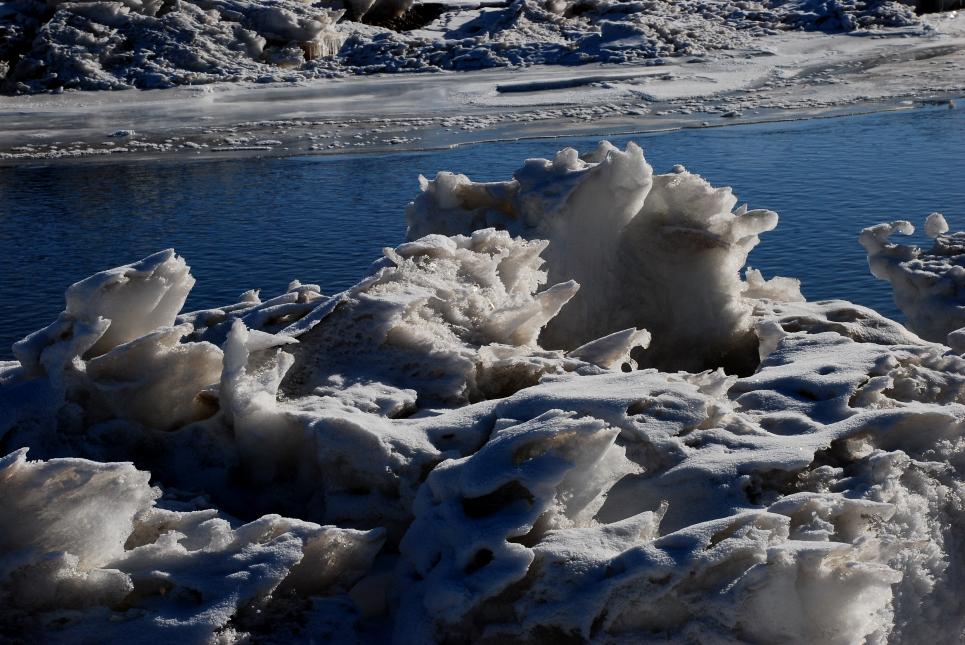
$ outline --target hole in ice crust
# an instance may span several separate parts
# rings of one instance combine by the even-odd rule
[[[466,566],[464,569],[465,575],[471,575],[488,565],[493,560],[494,556],[493,552],[488,549],[482,549],[477,551],[470,562]]]
[[[515,480],[502,486],[493,492],[483,496],[472,498],[463,498],[462,503],[463,512],[470,518],[477,519],[493,515],[503,510],[508,506],[521,503],[531,507],[534,501],[532,493]]]

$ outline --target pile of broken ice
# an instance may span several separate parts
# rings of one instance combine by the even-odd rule
[[[357,285],[332,297],[296,280],[285,294],[263,301],[251,290],[230,306],[178,314],[194,281],[184,260],[169,250],[74,284],[59,319],[14,346],[17,361],[0,364],[0,638],[73,642],[231,642],[246,638],[282,642],[534,642],[959,643],[965,628],[963,528],[965,524],[965,359],[870,310],[844,301],[805,302],[795,280],[740,272],[759,235],[778,224],[774,212],[738,208],[729,188],[715,188],[682,168],[657,176],[634,144],[621,151],[605,143],[583,159],[566,149],[553,160],[528,160],[511,181],[483,184],[446,172],[427,182],[407,211],[410,241],[390,250]]]
[[[0,3],[0,91],[29,93],[67,89],[112,90],[136,87],[149,89],[227,81],[297,81],[346,72],[420,71],[459,70],[544,63],[561,64],[643,61],[748,46],[751,39],[793,29],[843,32],[920,24],[909,0],[766,0],[733,3],[726,0],[515,0],[500,6],[477,6],[463,2],[426,3],[428,23],[388,27],[413,8],[411,0],[11,0]]]

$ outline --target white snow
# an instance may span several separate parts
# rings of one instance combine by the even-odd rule
[[[654,176],[639,148],[602,145],[582,158],[566,149],[553,160],[528,160],[511,181],[481,184],[451,173],[426,182],[408,213],[411,240],[385,253],[357,285],[331,297],[295,280],[284,294],[265,300],[250,290],[229,306],[177,314],[193,281],[185,261],[169,251],[91,277],[68,289],[67,308],[57,321],[18,346],[18,361],[0,365],[0,637],[33,641],[540,642],[544,641],[754,643],[959,643],[965,634],[961,527],[965,519],[965,359],[870,310],[841,300],[806,303],[792,278],[766,278],[743,265],[759,234],[777,225],[776,213],[738,208],[735,196],[683,170]],[[865,231],[875,271],[887,276],[924,257],[886,242],[902,222]],[[939,234],[935,244],[950,249],[959,235]],[[637,369],[658,357],[672,368]]]

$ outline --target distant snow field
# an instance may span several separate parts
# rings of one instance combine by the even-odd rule
[[[681,167],[656,175],[637,145],[618,149],[604,142],[590,152],[563,149],[552,159],[528,159],[509,181],[480,183],[448,171],[426,180],[405,213],[409,239],[384,254],[355,286],[333,296],[298,281],[269,299],[249,290],[226,307],[180,312],[195,281],[185,260],[169,249],[70,285],[60,317],[13,346],[16,359],[0,367],[0,638],[26,642],[431,642],[960,643],[965,634],[963,525],[965,517],[965,366],[957,291],[963,276],[962,234],[952,234],[940,213],[925,220],[935,247],[928,252],[889,241],[891,233],[912,231],[908,221],[873,226],[861,234],[874,275],[889,280],[915,331],[845,300],[806,302],[794,278],[765,276],[744,266],[750,250],[779,223],[776,212],[737,206],[737,197]]]

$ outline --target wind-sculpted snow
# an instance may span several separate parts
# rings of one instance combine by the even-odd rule
[[[0,5],[0,80],[7,91],[37,92],[64,88],[90,90],[167,87],[226,81],[293,81],[329,76],[334,73],[459,70],[538,64],[625,63],[745,47],[754,39],[793,29],[839,32],[917,24],[911,1],[775,0],[734,4],[720,0],[640,0],[632,2],[609,0],[514,0],[498,7],[441,6],[442,15],[427,24],[408,24],[419,17],[412,0],[324,0],[309,3],[290,0],[49,0],[13,0]],[[399,33],[383,26],[402,21]],[[348,19],[335,27],[334,22],[344,15]]]
[[[471,234],[428,234],[388,250],[356,286],[334,296],[297,281],[273,299],[248,290],[233,305],[177,314],[193,281],[185,261],[169,251],[94,276],[69,289],[64,315],[17,347],[19,360],[0,365],[0,618],[1,637],[32,642],[440,642],[959,643],[965,634],[965,558],[960,537],[965,527],[965,359],[868,309],[840,300],[805,303],[794,280],[739,273],[758,232],[777,224],[773,212],[733,211],[734,197],[683,171],[653,176],[637,147],[620,152],[604,144],[584,162],[566,150],[553,161],[529,161],[512,182],[483,185],[449,174],[426,183],[409,216]],[[727,291],[714,327],[692,313],[705,282]],[[655,354],[688,366],[698,355],[705,371],[662,371],[639,367]],[[718,346],[742,346],[742,375]],[[560,347],[548,350],[541,339],[552,331]],[[610,271],[626,282],[622,292],[607,280]],[[553,251],[565,245],[579,263]]]

